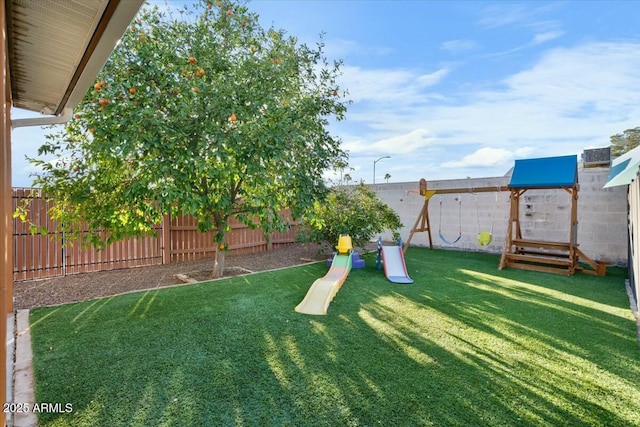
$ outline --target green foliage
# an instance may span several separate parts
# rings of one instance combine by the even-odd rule
[[[626,130],[622,133],[614,135],[610,137],[611,145],[611,154],[615,157],[619,156],[627,152],[636,147],[640,146],[640,127],[634,127],[636,128]]]
[[[362,247],[373,237],[384,230],[389,229],[395,232],[403,226],[396,212],[378,198],[376,193],[361,182],[360,184],[352,186],[339,185],[332,188],[324,201],[320,202],[315,202],[313,207],[304,217],[306,227],[303,229],[301,239],[326,243],[332,246],[336,244],[340,235],[345,234],[351,236],[354,245]]]
[[[199,231],[217,230],[216,243],[223,244],[231,214],[249,226],[263,228],[266,233],[288,226],[277,213],[288,207],[296,217],[327,192],[322,177],[324,171],[345,158],[338,139],[330,135],[326,129],[329,119],[342,120],[346,109],[345,93],[336,83],[341,63],[326,61],[321,40],[314,49],[299,43],[282,30],[261,28],[256,14],[250,12],[245,6],[226,0],[221,2],[201,1],[172,15],[154,7],[143,7],[64,130],[48,136],[48,142],[40,148],[38,155],[53,157],[57,160],[30,159],[43,170],[34,183],[58,203],[51,213],[69,236],[86,227],[90,244],[101,245],[128,236],[146,233],[167,213],[190,214],[197,218]]]

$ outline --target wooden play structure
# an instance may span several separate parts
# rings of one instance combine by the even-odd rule
[[[556,157],[516,160],[510,182],[507,186],[470,188],[437,189],[427,190],[427,181],[421,178],[419,192],[424,198],[424,204],[405,244],[406,251],[415,232],[428,232],[429,247],[433,249],[428,207],[430,199],[436,194],[450,194],[468,192],[485,192],[510,191],[510,209],[508,226],[500,262],[499,269],[512,268],[570,275],[580,271],[585,273],[602,276],[606,274],[606,262],[592,260],[581,251],[577,242],[577,227],[578,223],[577,206],[579,188],[577,166],[577,155]],[[520,222],[520,200],[527,191],[563,189],[571,198],[570,223],[568,241],[552,241],[528,239],[523,235]]]
[[[431,227],[429,215],[429,200],[436,194],[458,194],[467,192],[472,193],[497,192],[509,190],[507,186],[470,187],[466,188],[440,189],[427,189],[427,182],[424,178],[419,181],[419,194],[424,197],[424,203],[420,213],[411,231],[407,240],[404,245],[405,251],[409,246],[411,240],[416,232],[428,232],[429,245],[430,249],[433,249],[433,244],[432,240]]]
[[[430,249],[433,249],[431,230],[428,207],[429,207],[429,201],[436,192],[435,190],[427,190],[427,182],[423,177],[419,182],[419,194],[424,197],[424,203],[421,211],[412,229],[406,242],[404,243],[403,252],[409,247],[413,235],[417,232],[428,232],[429,245]]]
[[[561,274],[572,275],[577,271],[602,276],[606,274],[606,263],[592,260],[581,251],[577,242],[578,210],[578,195],[579,187],[576,155],[558,157],[516,160],[509,187],[510,195],[510,212],[507,233],[499,267],[499,269],[507,267]],[[571,198],[570,223],[568,241],[550,241],[526,239],[523,235],[520,223],[520,199],[529,190],[559,189],[568,193]],[[582,259],[591,269],[584,268],[579,263]]]

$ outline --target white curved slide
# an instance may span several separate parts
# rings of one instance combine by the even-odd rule
[[[401,246],[382,246],[382,258],[385,275],[390,282],[408,284],[413,283],[413,280],[408,275],[408,274]]]

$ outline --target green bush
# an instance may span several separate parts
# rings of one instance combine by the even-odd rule
[[[332,188],[323,202],[316,202],[311,210],[304,215],[304,226],[299,236],[300,240],[326,244],[332,247],[337,243],[340,235],[347,235],[351,236],[354,247],[364,248],[367,242],[377,234],[387,229],[392,231],[396,239],[402,224],[396,212],[378,198],[377,194],[362,183],[348,186],[340,185]]]

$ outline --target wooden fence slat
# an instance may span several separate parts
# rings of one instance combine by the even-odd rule
[[[101,250],[82,247],[80,238],[76,241],[63,244],[64,238],[56,223],[48,215],[51,204],[37,189],[13,188],[13,205],[14,211],[26,198],[30,205],[30,220],[39,227],[43,226],[48,229],[48,235],[31,234],[28,225],[14,218],[13,252],[14,263],[13,276],[15,281],[33,280],[65,275],[153,265],[194,260],[213,256],[217,249],[213,241],[215,231],[204,233],[198,233],[196,219],[190,216],[167,217],[155,227],[156,236],[145,236],[137,238],[129,238],[112,244]],[[272,233],[268,243],[261,229],[253,229],[240,222],[235,217],[230,220],[231,231],[227,235],[227,241],[230,253],[249,253],[267,250],[273,244],[280,245],[294,242],[298,227],[295,223],[289,231]],[[291,219],[290,212],[283,212],[284,218]]]

